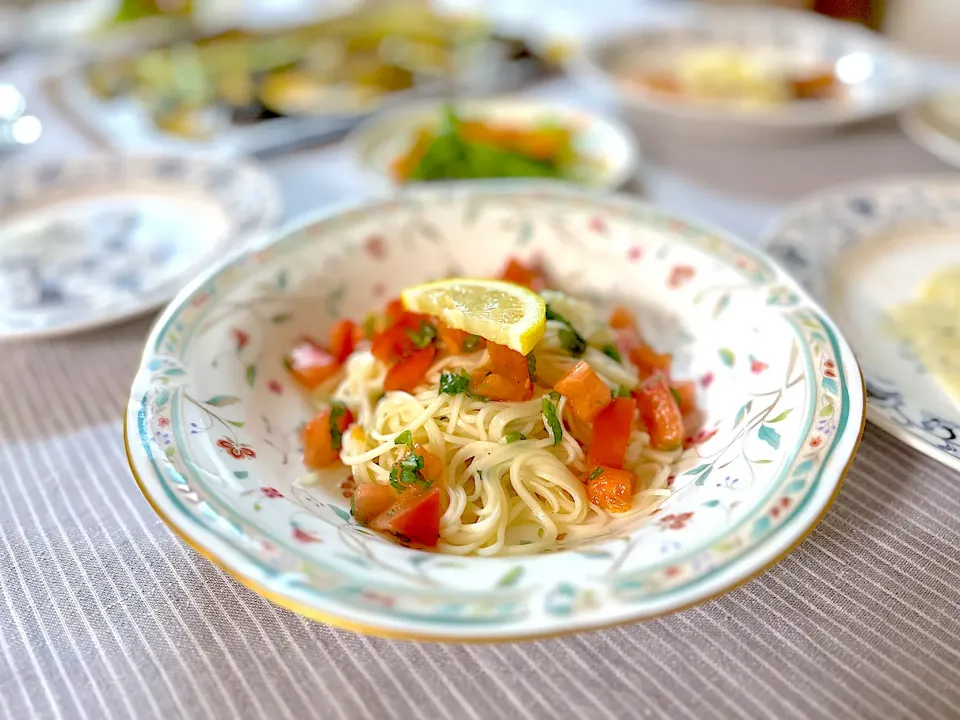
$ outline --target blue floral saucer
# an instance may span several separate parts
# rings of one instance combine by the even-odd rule
[[[254,167],[210,160],[163,157],[99,157],[22,167],[0,180],[0,339],[61,334],[83,330],[135,316],[168,301],[187,280],[209,262],[229,250],[243,248],[246,240],[275,224],[280,210],[279,195],[270,179]]]

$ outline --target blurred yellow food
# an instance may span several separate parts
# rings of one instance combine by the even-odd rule
[[[925,283],[913,301],[893,309],[889,314],[889,319],[896,334],[908,343],[930,373],[939,380],[956,401],[960,403],[960,267],[951,267],[936,274]]]
[[[720,47],[710,47],[689,50],[681,55],[677,63],[677,79],[681,93],[706,99],[735,100],[745,104],[768,105],[782,103],[792,99],[791,85],[783,72],[749,53],[736,48]]]

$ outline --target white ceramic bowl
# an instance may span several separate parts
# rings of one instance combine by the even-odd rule
[[[713,138],[749,141],[778,140],[897,112],[918,98],[921,92],[914,64],[893,51],[881,37],[860,27],[808,13],[769,8],[744,8],[700,9],[694,12],[681,12],[659,24],[587,41],[571,59],[569,70],[586,88],[603,88],[618,99],[629,122],[639,129],[652,128]],[[765,58],[765,62],[792,69],[816,71],[832,67],[845,89],[835,100],[801,101],[748,109],[725,103],[711,103],[675,98],[639,87],[628,80],[623,69],[668,68],[683,51],[706,46],[736,47]]]
[[[638,169],[639,153],[631,132],[619,122],[595,112],[559,105],[554,102],[506,96],[462,101],[457,103],[458,114],[464,118],[478,118],[522,126],[534,126],[545,120],[576,129],[575,148],[584,160],[573,169],[583,176],[584,185],[598,189],[616,189],[634,177]],[[428,101],[397,108],[375,116],[361,125],[347,140],[358,166],[386,188],[397,185],[389,170],[392,161],[408,149],[419,129],[438,127],[442,118],[443,102]]]
[[[144,352],[125,417],[127,451],[133,473],[152,506],[187,542],[243,583],[286,607],[331,624],[375,634],[422,639],[503,640],[560,634],[656,617],[723,594],[775,564],[809,533],[833,501],[858,444],[864,417],[863,381],[853,353],[818,307],[766,258],[727,236],[624,197],[600,197],[562,184],[486,182],[426,186],[297,224],[265,249],[211,270],[186,287],[156,324]],[[310,407],[284,371],[283,356],[302,333],[322,335],[337,317],[361,318],[407,285],[450,274],[493,275],[509,255],[528,260],[539,254],[563,288],[587,296],[616,297],[635,306],[652,344],[673,351],[677,375],[696,379],[706,418],[701,438],[670,483],[675,492],[654,516],[571,549],[523,557],[455,557],[401,547],[352,522],[348,487],[301,487],[298,428],[310,415]]]

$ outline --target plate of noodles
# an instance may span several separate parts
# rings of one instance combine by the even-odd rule
[[[502,180],[423,185],[298,223],[258,250],[214,268],[186,287],[154,326],[135,379],[125,419],[126,445],[132,474],[156,511],[185,541],[247,586],[287,608],[341,627],[385,636],[439,640],[507,640],[561,634],[660,616],[721,595],[774,565],[809,533],[833,501],[858,444],[864,421],[863,379],[851,350],[821,309],[768,259],[725,234],[625,197],[601,196],[559,183]]]

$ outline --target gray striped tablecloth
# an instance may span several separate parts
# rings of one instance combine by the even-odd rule
[[[496,646],[440,646],[371,639],[328,627],[280,609],[237,584],[174,537],[150,509],[128,473],[119,420],[148,324],[143,321],[64,340],[3,346],[0,375],[0,718],[37,718],[272,718],[590,718],[960,718],[960,478],[869,426],[859,455],[834,508],[805,543],[774,570],[720,600],[666,619],[559,640]]]

